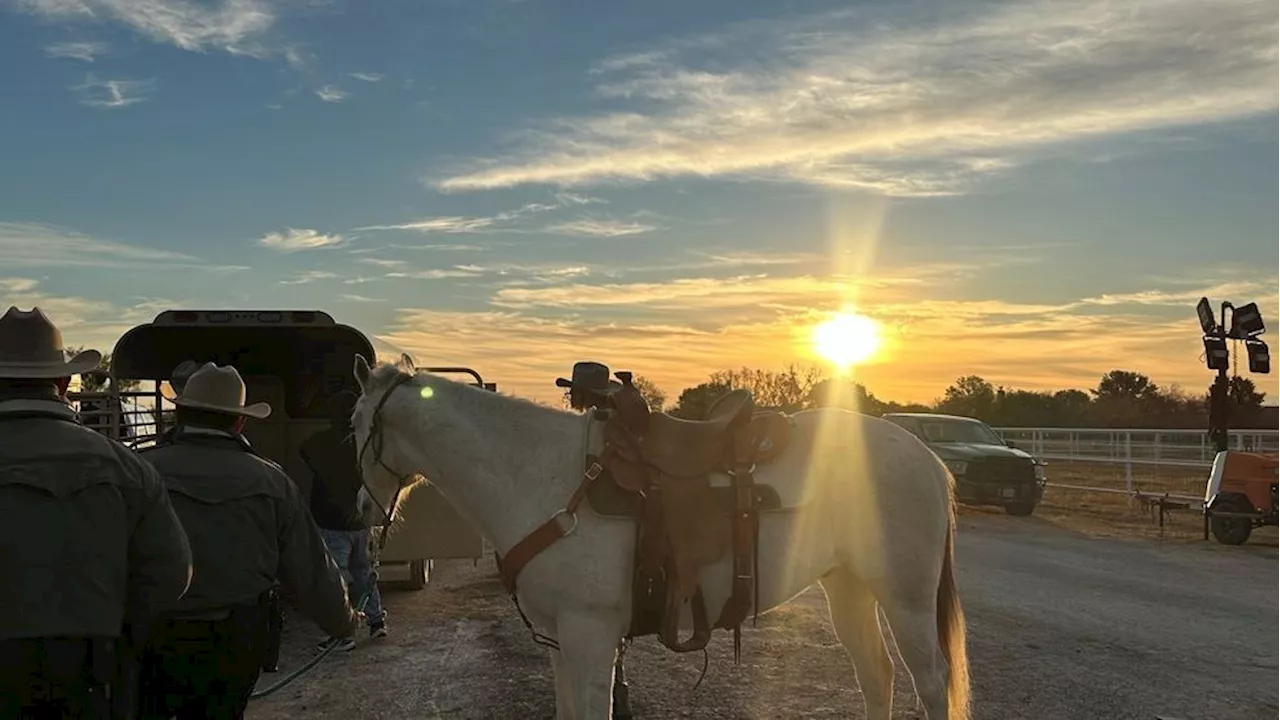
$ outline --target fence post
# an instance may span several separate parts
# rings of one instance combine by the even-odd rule
[[[1126,492],[1133,493],[1132,464],[1131,431],[1124,431],[1124,438],[1125,470]]]

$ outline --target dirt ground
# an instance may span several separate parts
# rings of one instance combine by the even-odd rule
[[[1273,536],[1236,549],[1177,537],[1158,541],[1103,537],[1107,514],[1069,513],[1070,502],[1047,502],[1042,516],[1015,518],[984,509],[964,509],[958,525],[957,570],[968,621],[976,719],[1073,718],[1276,718],[1277,555]],[[250,720],[313,718],[554,718],[552,678],[545,652],[532,642],[499,586],[492,560],[440,562],[425,591],[384,593],[393,636],[329,658],[297,683],[250,705]],[[702,654],[674,655],[650,638],[636,642],[626,656],[633,706],[638,718],[863,718],[855,676],[832,631],[823,594],[816,586],[789,604],[760,618],[759,628],[745,630],[743,664],[733,665],[731,637],[719,631],[711,638],[708,676],[695,691]],[[281,666],[286,673],[314,655],[320,632],[306,621],[290,619]],[[895,653],[895,718],[918,718],[911,683]],[[259,686],[264,688],[280,675],[265,675]]]

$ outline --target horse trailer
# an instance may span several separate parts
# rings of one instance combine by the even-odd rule
[[[351,373],[357,353],[375,362],[375,346],[360,330],[338,323],[324,311],[169,310],[123,334],[112,351],[106,392],[72,394],[88,424],[136,449],[153,445],[173,424],[173,391],[168,382],[172,371],[185,360],[235,366],[246,383],[246,403],[269,402],[273,412],[266,420],[252,420],[245,425],[244,435],[257,453],[281,465],[308,500],[313,479],[299,452],[303,441],[328,425],[325,402],[339,391],[359,392]],[[430,484],[420,482],[402,503],[402,522],[396,523],[379,555],[380,580],[419,589],[426,584],[432,559],[482,557],[485,543],[477,531]],[[479,387],[497,390],[470,367],[426,368],[430,372],[467,374]],[[120,390],[121,385],[137,383],[141,390]]]

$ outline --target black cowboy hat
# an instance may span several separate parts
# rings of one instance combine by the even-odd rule
[[[610,370],[607,366],[597,362],[583,361],[574,364],[570,379],[562,378],[557,378],[556,383],[558,387],[607,395],[615,393],[623,388],[622,384],[617,381],[610,379]]]

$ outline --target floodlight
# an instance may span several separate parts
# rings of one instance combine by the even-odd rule
[[[1214,334],[1217,327],[1217,323],[1210,303],[1207,297],[1202,297],[1197,304],[1196,309],[1202,329],[1203,333],[1207,335]]]
[[[1252,302],[1243,306],[1233,309],[1231,335],[1237,339],[1246,339],[1265,333],[1265,326],[1257,304]]]
[[[1248,363],[1250,372],[1260,374],[1269,374],[1270,367],[1269,356],[1269,349],[1265,342],[1255,339],[1249,339],[1245,341],[1248,358]]]
[[[1212,370],[1227,370],[1229,367],[1229,353],[1226,341],[1224,339],[1214,336],[1205,336],[1203,339],[1205,354],[1205,361],[1208,368]]]

